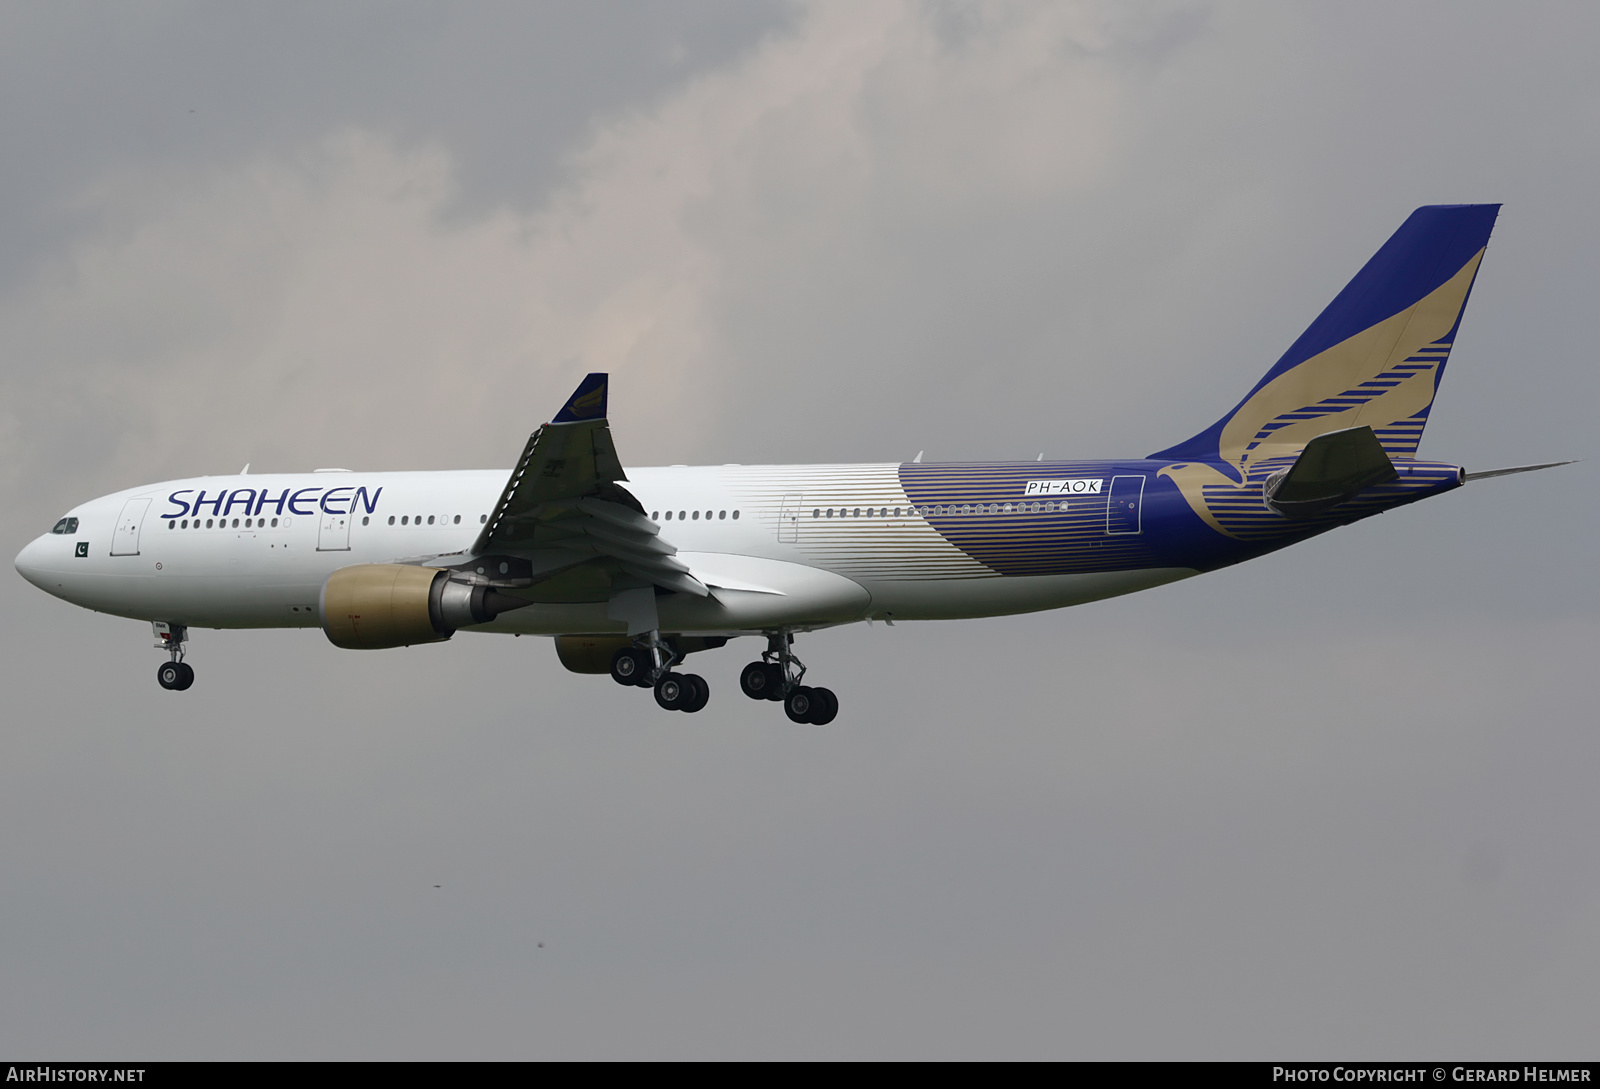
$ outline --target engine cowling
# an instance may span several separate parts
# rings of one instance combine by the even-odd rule
[[[332,643],[345,649],[381,649],[448,640],[453,630],[436,627],[430,606],[435,583],[449,577],[440,569],[396,564],[363,564],[338,569],[327,578],[319,596],[319,614],[324,632]]]
[[[319,614],[323,629],[331,642],[345,649],[383,649],[448,640],[458,628],[487,623],[506,610],[530,604],[495,590],[452,580],[447,570],[399,564],[364,564],[341,568],[327,578],[319,595]]]
[[[569,671],[584,674],[602,674],[610,672],[612,660],[618,650],[633,645],[634,640],[624,635],[563,635],[555,637],[555,647],[561,664]]]
[[[625,647],[636,645],[636,641],[628,636],[603,634],[599,635],[557,635],[554,641],[560,663],[569,671],[585,674],[604,674],[610,672],[612,661],[617,651]],[[728,642],[728,636],[688,636],[674,635],[665,640],[674,652],[685,655],[705,650],[720,648]]]

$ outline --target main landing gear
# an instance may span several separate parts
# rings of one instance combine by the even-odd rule
[[[657,704],[668,711],[698,712],[708,704],[709,684],[697,674],[682,674],[672,671],[672,667],[682,661],[684,655],[660,639],[656,632],[649,632],[641,644],[620,649],[612,659],[611,677],[620,685],[653,688]]]
[[[760,660],[748,664],[741,673],[740,682],[742,691],[752,699],[782,701],[787,715],[793,722],[821,726],[832,722],[838,711],[838,701],[831,689],[805,686],[800,683],[806,671],[804,664],[792,653],[793,636],[786,631],[768,634],[768,647]]]
[[[175,691],[187,690],[193,683],[195,674],[193,668],[183,661],[184,653],[183,645],[187,640],[187,629],[185,625],[156,621],[152,625],[157,640],[155,648],[165,650],[170,654],[170,660],[159,667],[157,674],[157,681],[163,689]]]
[[[623,686],[652,688],[658,705],[667,710],[695,713],[706,707],[709,697],[709,684],[699,675],[673,671],[686,655],[682,639],[664,640],[655,628],[635,637],[635,642],[616,651],[610,663],[611,679]],[[832,722],[838,713],[838,700],[830,689],[801,684],[807,668],[792,652],[793,635],[786,631],[768,633],[768,647],[761,660],[748,664],[740,675],[741,688],[751,699],[781,701],[791,721],[821,726]]]

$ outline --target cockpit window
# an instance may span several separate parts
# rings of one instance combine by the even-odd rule
[[[50,532],[54,534],[71,535],[76,533],[80,519],[69,517],[60,519]]]

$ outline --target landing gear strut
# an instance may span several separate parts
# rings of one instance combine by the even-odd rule
[[[768,633],[768,647],[761,660],[749,663],[741,673],[740,682],[742,691],[752,699],[782,701],[790,721],[821,726],[832,722],[838,711],[838,701],[831,689],[805,686],[801,683],[807,668],[792,651],[793,635],[785,630]]]
[[[170,660],[159,667],[157,674],[157,681],[163,689],[177,691],[187,690],[194,682],[194,671],[184,660],[184,644],[187,640],[187,629],[186,625],[156,621],[151,624],[157,640],[155,648],[165,650],[170,654]]]

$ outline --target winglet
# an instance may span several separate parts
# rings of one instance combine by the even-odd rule
[[[577,422],[607,418],[607,373],[596,372],[588,374],[560,411],[551,422],[557,424]]]

